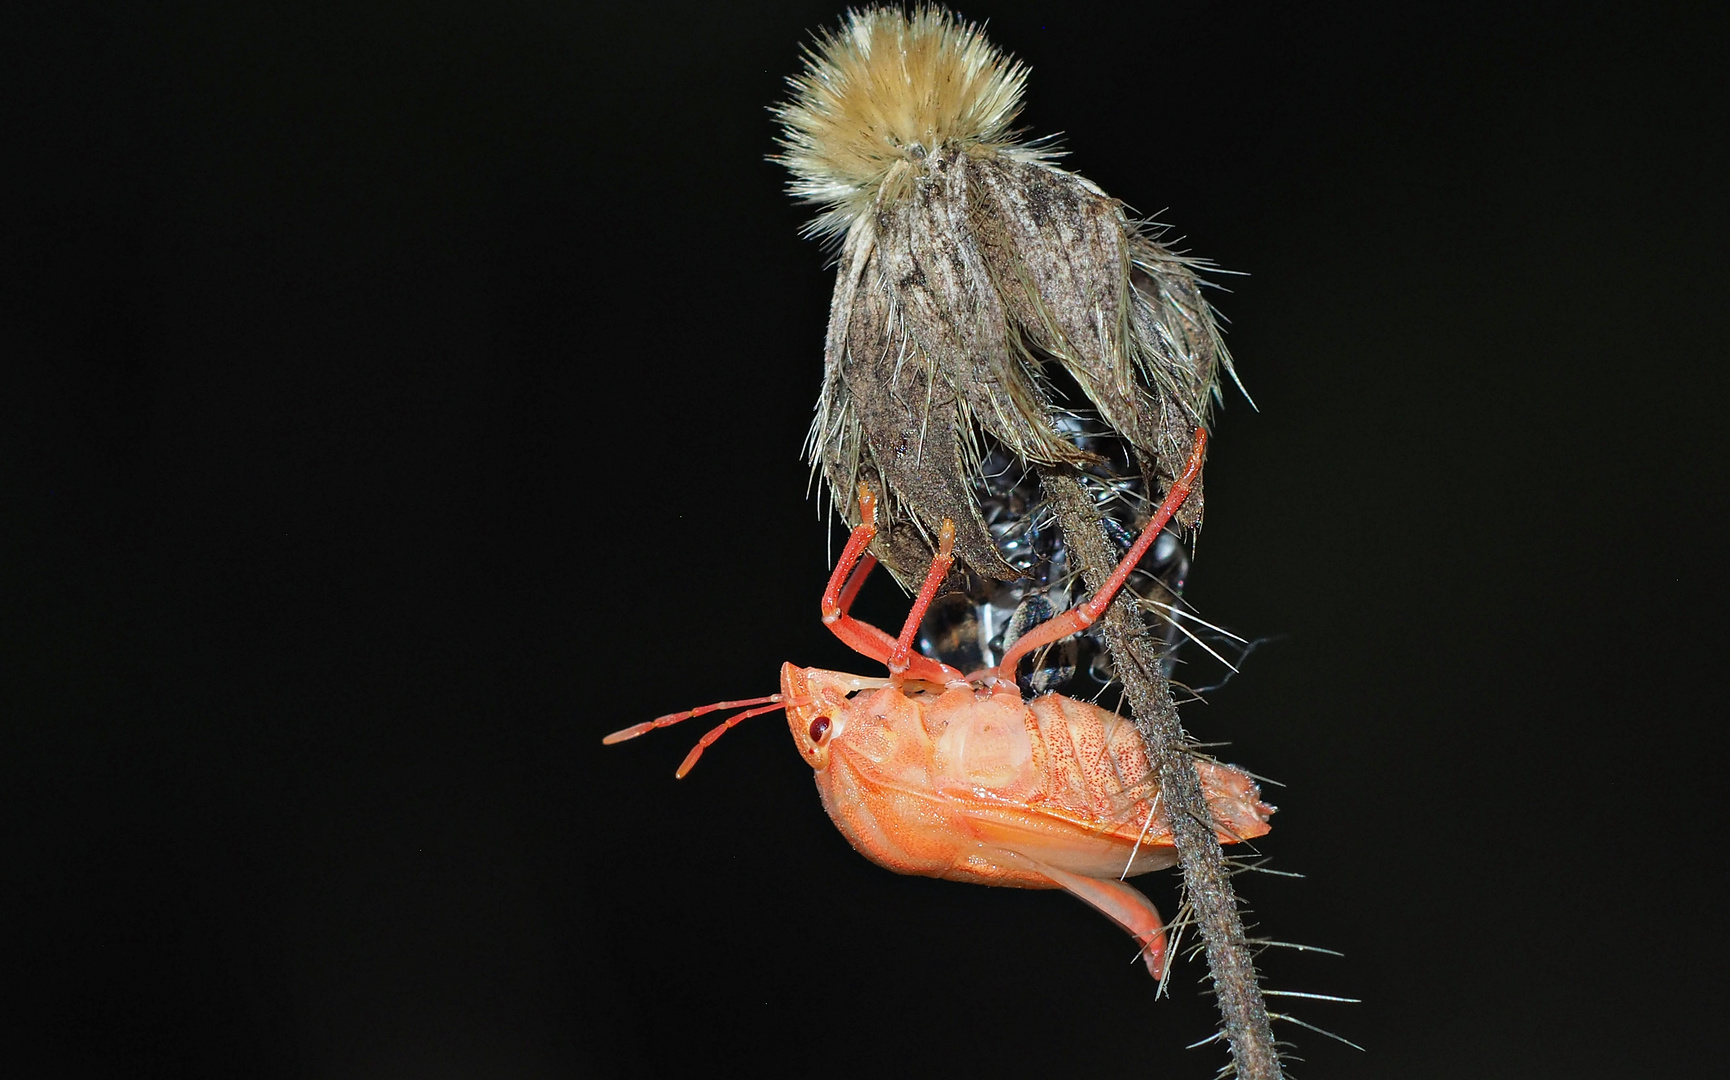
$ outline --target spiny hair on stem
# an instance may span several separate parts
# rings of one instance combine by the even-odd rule
[[[788,79],[794,97],[773,110],[783,126],[778,159],[795,175],[788,188],[795,197],[823,208],[808,228],[812,234],[826,239],[844,235],[855,220],[869,212],[880,189],[911,176],[921,160],[946,147],[976,148],[1024,161],[1046,161],[1058,156],[1048,144],[1020,142],[1012,126],[1021,108],[1028,68],[991,45],[980,28],[937,6],[920,6],[907,11],[892,6],[850,11],[838,29],[820,36],[806,52],[806,69]]]

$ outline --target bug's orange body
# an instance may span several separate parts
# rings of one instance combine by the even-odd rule
[[[1052,693],[1024,702],[1013,679],[1014,662],[1028,650],[1094,621],[1084,605],[1028,633],[1003,659],[1004,679],[991,670],[970,677],[908,649],[918,622],[949,568],[952,535],[947,528],[939,554],[899,640],[846,614],[872,558],[864,553],[873,536],[870,494],[862,491],[866,523],[856,529],[838,563],[823,602],[824,620],[848,645],[889,665],[890,678],[873,678],[784,664],[780,694],[666,716],[608,736],[611,743],[712,710],[754,705],[705,735],[678,772],[682,776],[721,733],[747,716],[785,708],[796,747],[814,771],[824,809],[857,851],[895,872],[1000,886],[1065,889],[1106,914],[1136,938],[1152,974],[1163,977],[1165,938],[1158,912],[1144,896],[1121,880],[1175,863],[1170,827],[1160,811],[1158,788],[1139,733],[1124,719],[1088,703]],[[1261,803],[1255,782],[1238,769],[1202,760],[1197,765],[1220,841],[1233,842],[1266,834],[1272,808]],[[1175,485],[1147,535],[1154,536],[1188,491]],[[1125,559],[1133,567],[1145,544]],[[1103,588],[1097,610],[1111,599]]]
[[[1170,866],[1175,860],[1169,826],[1158,813],[1157,792],[1139,734],[1130,723],[1091,704],[1051,693],[1024,703],[1016,692],[978,694],[966,687],[910,692],[908,687],[882,686],[855,693],[857,677],[787,664],[782,669],[782,692],[795,742],[814,770],[824,809],[856,850],[896,872],[1001,886],[1067,889],[1112,918],[1141,941],[1150,970],[1161,974],[1164,948],[1159,917],[1149,901],[1119,879]],[[1202,762],[1202,777],[1222,842],[1257,837],[1269,831],[1254,782],[1236,769]]]

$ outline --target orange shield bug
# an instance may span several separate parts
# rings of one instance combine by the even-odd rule
[[[796,747],[814,771],[822,805],[840,831],[864,856],[895,872],[992,885],[1065,889],[1106,915],[1136,938],[1150,973],[1162,979],[1167,951],[1163,924],[1152,902],[1122,879],[1174,865],[1170,825],[1161,819],[1159,791],[1138,733],[1129,722],[1090,703],[1051,693],[1024,700],[1014,680],[1015,664],[1034,650],[1086,628],[1099,617],[1183,501],[1201,465],[1206,436],[1198,430],[1188,469],[1169,491],[1163,505],[1096,597],[1034,628],[1016,641],[997,666],[969,675],[911,649],[919,625],[953,563],[954,527],[944,522],[936,556],[898,639],[849,615],[852,600],[877,560],[866,551],[876,534],[874,493],[860,486],[861,524],[853,530],[822,597],[823,621],[845,644],[888,667],[888,677],[869,677],[783,664],[779,694],[714,704],[641,723],[606,736],[609,745],[706,713],[743,708],[700,739],[676,773],[682,778],[721,734],[747,717],[784,709]],[[1220,841],[1234,842],[1263,835],[1271,812],[1250,776],[1229,766],[1203,761],[1197,765]]]

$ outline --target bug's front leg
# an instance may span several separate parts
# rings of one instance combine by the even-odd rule
[[[823,594],[821,609],[824,624],[844,643],[855,651],[888,666],[893,674],[943,685],[963,681],[962,672],[912,651],[909,646],[920,618],[953,561],[953,525],[947,522],[939,552],[899,641],[885,632],[848,614],[853,600],[877,561],[867,550],[876,535],[875,515],[876,498],[865,484],[858,486],[862,523],[852,531]]]
[[[910,669],[917,654],[912,651],[912,643],[929,608],[954,562],[955,527],[953,521],[945,518],[940,529],[938,549],[925,580],[910,609],[887,664],[892,674],[900,675]]]

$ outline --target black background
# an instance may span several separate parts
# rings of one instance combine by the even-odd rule
[[[1219,1061],[1194,964],[1159,1002],[1120,932],[1067,897],[896,877],[858,858],[825,819],[778,717],[742,726],[681,783],[670,776],[700,727],[603,750],[602,733],[680,707],[774,691],[780,661],[865,671],[817,622],[831,529],[815,515],[799,453],[817,388],[830,277],[772,163],[769,114],[804,40],[839,8],[424,4],[102,12],[9,28],[0,402],[5,888],[9,1054],[39,1075],[487,1076],[801,1074],[1210,1076]],[[1676,1076],[1706,1063],[1725,1010],[1718,860],[1721,587],[1724,131],[1719,28],[1613,7],[1309,13],[1148,2],[1115,9],[1005,3],[963,9],[1031,65],[1029,127],[1064,132],[1072,166],[1240,276],[1217,299],[1257,412],[1231,393],[1209,462],[1208,515],[1190,595],[1207,617],[1273,642],[1187,723],[1284,789],[1266,853],[1306,879],[1244,879],[1262,933],[1345,953],[1266,956],[1269,986],[1365,998],[1356,1006],[1283,999],[1284,1009],[1366,1046],[1363,1054],[1292,1026],[1300,1076]],[[906,601],[884,584],[861,605],[894,624]],[[1142,881],[1169,914],[1176,888],[1166,874]]]

